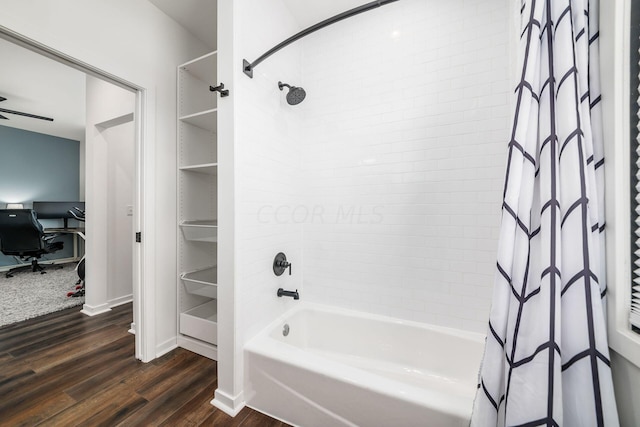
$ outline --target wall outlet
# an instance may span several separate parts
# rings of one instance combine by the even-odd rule
[[[129,216],[133,216],[133,206],[131,205],[127,205],[126,208],[126,215]]]

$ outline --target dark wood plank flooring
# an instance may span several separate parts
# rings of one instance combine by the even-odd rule
[[[132,305],[126,304],[104,314],[92,317],[82,315],[77,307],[0,328],[0,426],[167,426],[282,427],[287,425],[248,408],[243,409],[234,419],[210,404],[217,382],[217,363],[183,349],[177,349],[147,364],[137,361],[134,356],[134,337],[127,332],[132,318]]]

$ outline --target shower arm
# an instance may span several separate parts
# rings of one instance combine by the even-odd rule
[[[259,64],[270,56],[292,43],[320,29],[345,19],[356,15],[379,7],[399,0],[376,0],[344,12],[322,21],[312,26],[305,29],[285,40],[266,52],[254,61],[250,62],[243,58],[243,71],[248,77],[253,78],[253,69]]]

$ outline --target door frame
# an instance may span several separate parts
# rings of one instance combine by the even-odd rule
[[[153,231],[155,223],[153,209],[155,198],[153,175],[155,171],[153,137],[155,130],[155,118],[149,106],[155,105],[155,91],[107,72],[20,34],[0,25],[0,38],[47,57],[75,69],[113,84],[136,94],[136,103],[134,115],[135,127],[135,176],[133,225],[135,231],[141,232],[143,237],[141,243],[136,243],[132,235],[133,253],[133,318],[132,331],[135,335],[135,357],[145,363],[156,358],[155,327],[155,297],[153,289],[154,271]]]

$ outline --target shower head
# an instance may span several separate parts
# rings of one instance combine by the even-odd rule
[[[279,89],[282,91],[284,87],[288,87],[289,91],[286,97],[288,104],[292,105],[296,105],[301,103],[306,97],[306,93],[304,89],[300,87],[291,86],[285,83],[279,82],[278,85]]]

